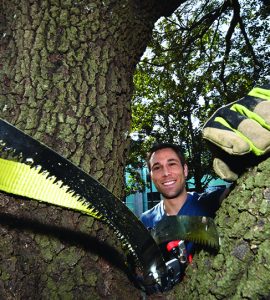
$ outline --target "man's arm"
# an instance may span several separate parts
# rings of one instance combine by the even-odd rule
[[[227,197],[231,190],[231,187],[227,187],[223,192],[220,197],[219,200],[218,199],[220,206],[222,202],[226,197]]]

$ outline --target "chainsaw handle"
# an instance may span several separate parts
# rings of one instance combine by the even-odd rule
[[[166,262],[166,273],[157,281],[153,273],[150,273],[143,277],[138,278],[138,282],[140,286],[145,292],[148,295],[159,292],[165,292],[171,290],[174,286],[176,284],[180,282],[184,274],[185,266],[186,265],[181,264],[179,260],[176,258],[174,258]],[[162,283],[161,284],[157,283],[158,281]]]

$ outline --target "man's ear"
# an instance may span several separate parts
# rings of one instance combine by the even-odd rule
[[[188,175],[188,168],[187,164],[184,164],[183,168],[184,170],[184,175],[186,179]]]

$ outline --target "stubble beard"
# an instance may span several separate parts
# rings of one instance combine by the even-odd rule
[[[176,191],[174,191],[176,192],[172,194],[168,194],[161,192],[161,196],[162,195],[164,199],[168,199],[169,200],[174,199],[181,195],[184,191],[184,188],[180,188]]]

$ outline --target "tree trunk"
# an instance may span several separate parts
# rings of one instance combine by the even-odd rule
[[[130,123],[130,101],[132,93],[132,79],[135,66],[151,37],[151,32],[155,22],[160,16],[170,14],[182,1],[171,0],[166,2],[133,0],[117,1],[66,1],[2,0],[0,11],[0,78],[1,82],[0,99],[0,116],[32,136],[48,145],[98,179],[117,196],[122,196],[124,178],[123,174],[126,154],[128,147],[128,134]],[[107,227],[89,217],[24,199],[14,198],[1,194],[0,199],[0,234],[1,238],[0,253],[0,299],[112,299],[139,298],[141,292],[134,288],[124,272],[123,257],[118,244]]]
[[[1,32],[0,65],[1,82],[0,103],[1,117],[9,121],[34,137],[47,144],[97,178],[118,196],[122,195],[124,162],[128,145],[127,135],[130,121],[130,100],[132,93],[132,77],[134,69],[150,38],[152,27],[159,16],[170,13],[181,1],[141,1],[78,1],[13,1],[1,1],[0,20]],[[127,276],[124,262],[125,258],[111,231],[101,223],[81,214],[49,206],[32,201],[1,194],[0,201],[0,299],[139,299],[142,293],[134,287]],[[222,242],[220,250],[215,256],[203,251],[197,254],[183,281],[170,292],[148,298],[227,299],[260,299],[268,297],[270,280],[269,243],[270,160],[267,160],[241,178],[233,192],[224,202],[216,218]]]

